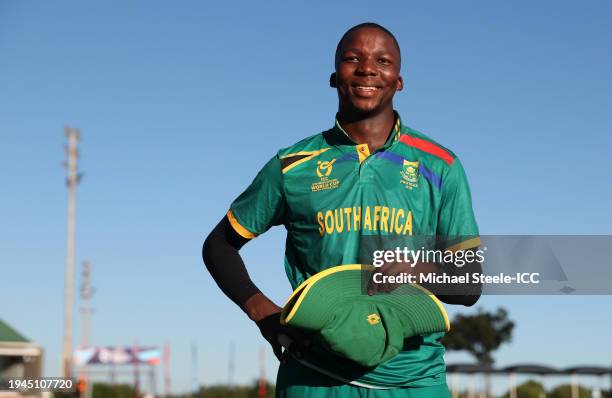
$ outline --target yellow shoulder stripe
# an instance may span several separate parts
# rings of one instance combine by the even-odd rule
[[[446,249],[448,251],[457,251],[475,248],[481,245],[481,240],[479,237],[475,237],[456,244],[451,246]]]
[[[288,154],[281,157],[282,159],[294,156],[301,156],[305,155],[307,156],[289,165],[282,169],[283,174],[295,167],[305,162],[310,160],[332,148],[324,148],[316,151],[304,151]]]
[[[236,218],[233,213],[231,209],[227,213],[227,217],[231,225],[238,234],[247,239],[252,239],[256,237],[258,235],[251,232],[241,225]]]
[[[301,151],[293,153],[291,153],[281,156],[280,159],[282,159],[294,156],[305,155],[316,155],[329,149],[331,148],[324,148],[319,150],[313,151]]]

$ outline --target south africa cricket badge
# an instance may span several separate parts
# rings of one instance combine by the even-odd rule
[[[402,169],[400,173],[401,177],[400,182],[405,185],[406,188],[411,189],[418,187],[419,167],[419,162],[417,161],[412,162],[410,161],[404,160]]]

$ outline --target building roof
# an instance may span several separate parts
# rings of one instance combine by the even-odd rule
[[[446,365],[446,369],[448,373],[463,373],[467,374],[478,373],[493,373],[497,371],[489,366],[477,364],[465,363],[457,363],[455,364],[450,364]]]
[[[10,326],[4,322],[0,318],[0,342],[28,342],[30,341]]]
[[[540,375],[551,375],[558,374],[560,370],[545,365],[537,364],[525,364],[518,364],[506,367],[500,370],[506,373],[533,374]]]
[[[584,375],[597,376],[612,375],[612,367],[594,365],[584,366],[576,366],[563,369],[558,369],[544,365],[538,364],[531,364],[527,363],[514,365],[501,368],[494,368],[477,364],[461,363],[455,364],[446,364],[447,373],[459,373],[472,374],[477,373],[510,374],[515,373],[520,374],[553,375]]]
[[[578,366],[564,369],[562,372],[565,374],[590,375],[605,375],[609,374],[612,375],[612,368],[594,365],[595,366]]]

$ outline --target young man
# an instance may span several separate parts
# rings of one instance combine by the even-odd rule
[[[405,350],[387,362],[348,378],[336,363],[319,364],[319,371],[306,367],[298,360],[308,356],[307,342],[297,332],[279,324],[281,308],[266,297],[251,281],[238,251],[247,242],[275,225],[285,225],[287,232],[285,270],[294,289],[307,278],[327,268],[342,264],[371,263],[373,250],[396,244],[415,235],[454,237],[451,250],[476,248],[479,243],[478,232],[472,209],[469,189],[462,166],[454,154],[422,134],[403,125],[392,104],[393,94],[403,89],[400,48],[394,36],[383,27],[371,22],[349,28],[338,44],[335,57],[335,71],[330,78],[330,85],[338,91],[339,104],[334,127],[280,151],[264,166],[248,189],[233,202],[227,214],[206,239],[203,250],[204,261],[218,285],[257,325],[281,362],[277,380],[277,396],[307,397],[379,395],[386,397],[449,397],[445,379],[444,348],[439,342],[442,333],[423,336],[406,343]],[[447,303],[471,305],[478,299],[479,291],[441,293],[437,296]],[[283,352],[277,338],[281,334],[290,335],[295,342],[291,347],[291,356]],[[437,272],[438,265],[422,263],[411,269],[411,273]],[[385,274],[395,274],[407,269],[401,265],[391,264],[382,268]],[[373,285],[370,294],[386,289]]]

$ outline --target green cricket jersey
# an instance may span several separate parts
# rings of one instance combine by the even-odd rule
[[[404,126],[396,114],[396,123],[384,145],[370,154],[367,144],[359,145],[352,141],[337,122],[333,128],[305,139],[288,148],[280,150],[263,168],[249,187],[232,203],[227,215],[233,228],[245,238],[253,238],[275,225],[284,225],[287,230],[285,269],[293,289],[309,277],[327,268],[343,264],[372,264],[373,251],[415,245],[411,239],[420,236],[442,236],[442,249],[454,250],[477,247],[480,242],[472,208],[470,191],[463,168],[456,156],[421,133]],[[437,341],[443,334],[423,336],[423,342],[356,378],[361,385],[392,387],[406,386],[415,387],[437,385],[445,382],[444,347]]]

